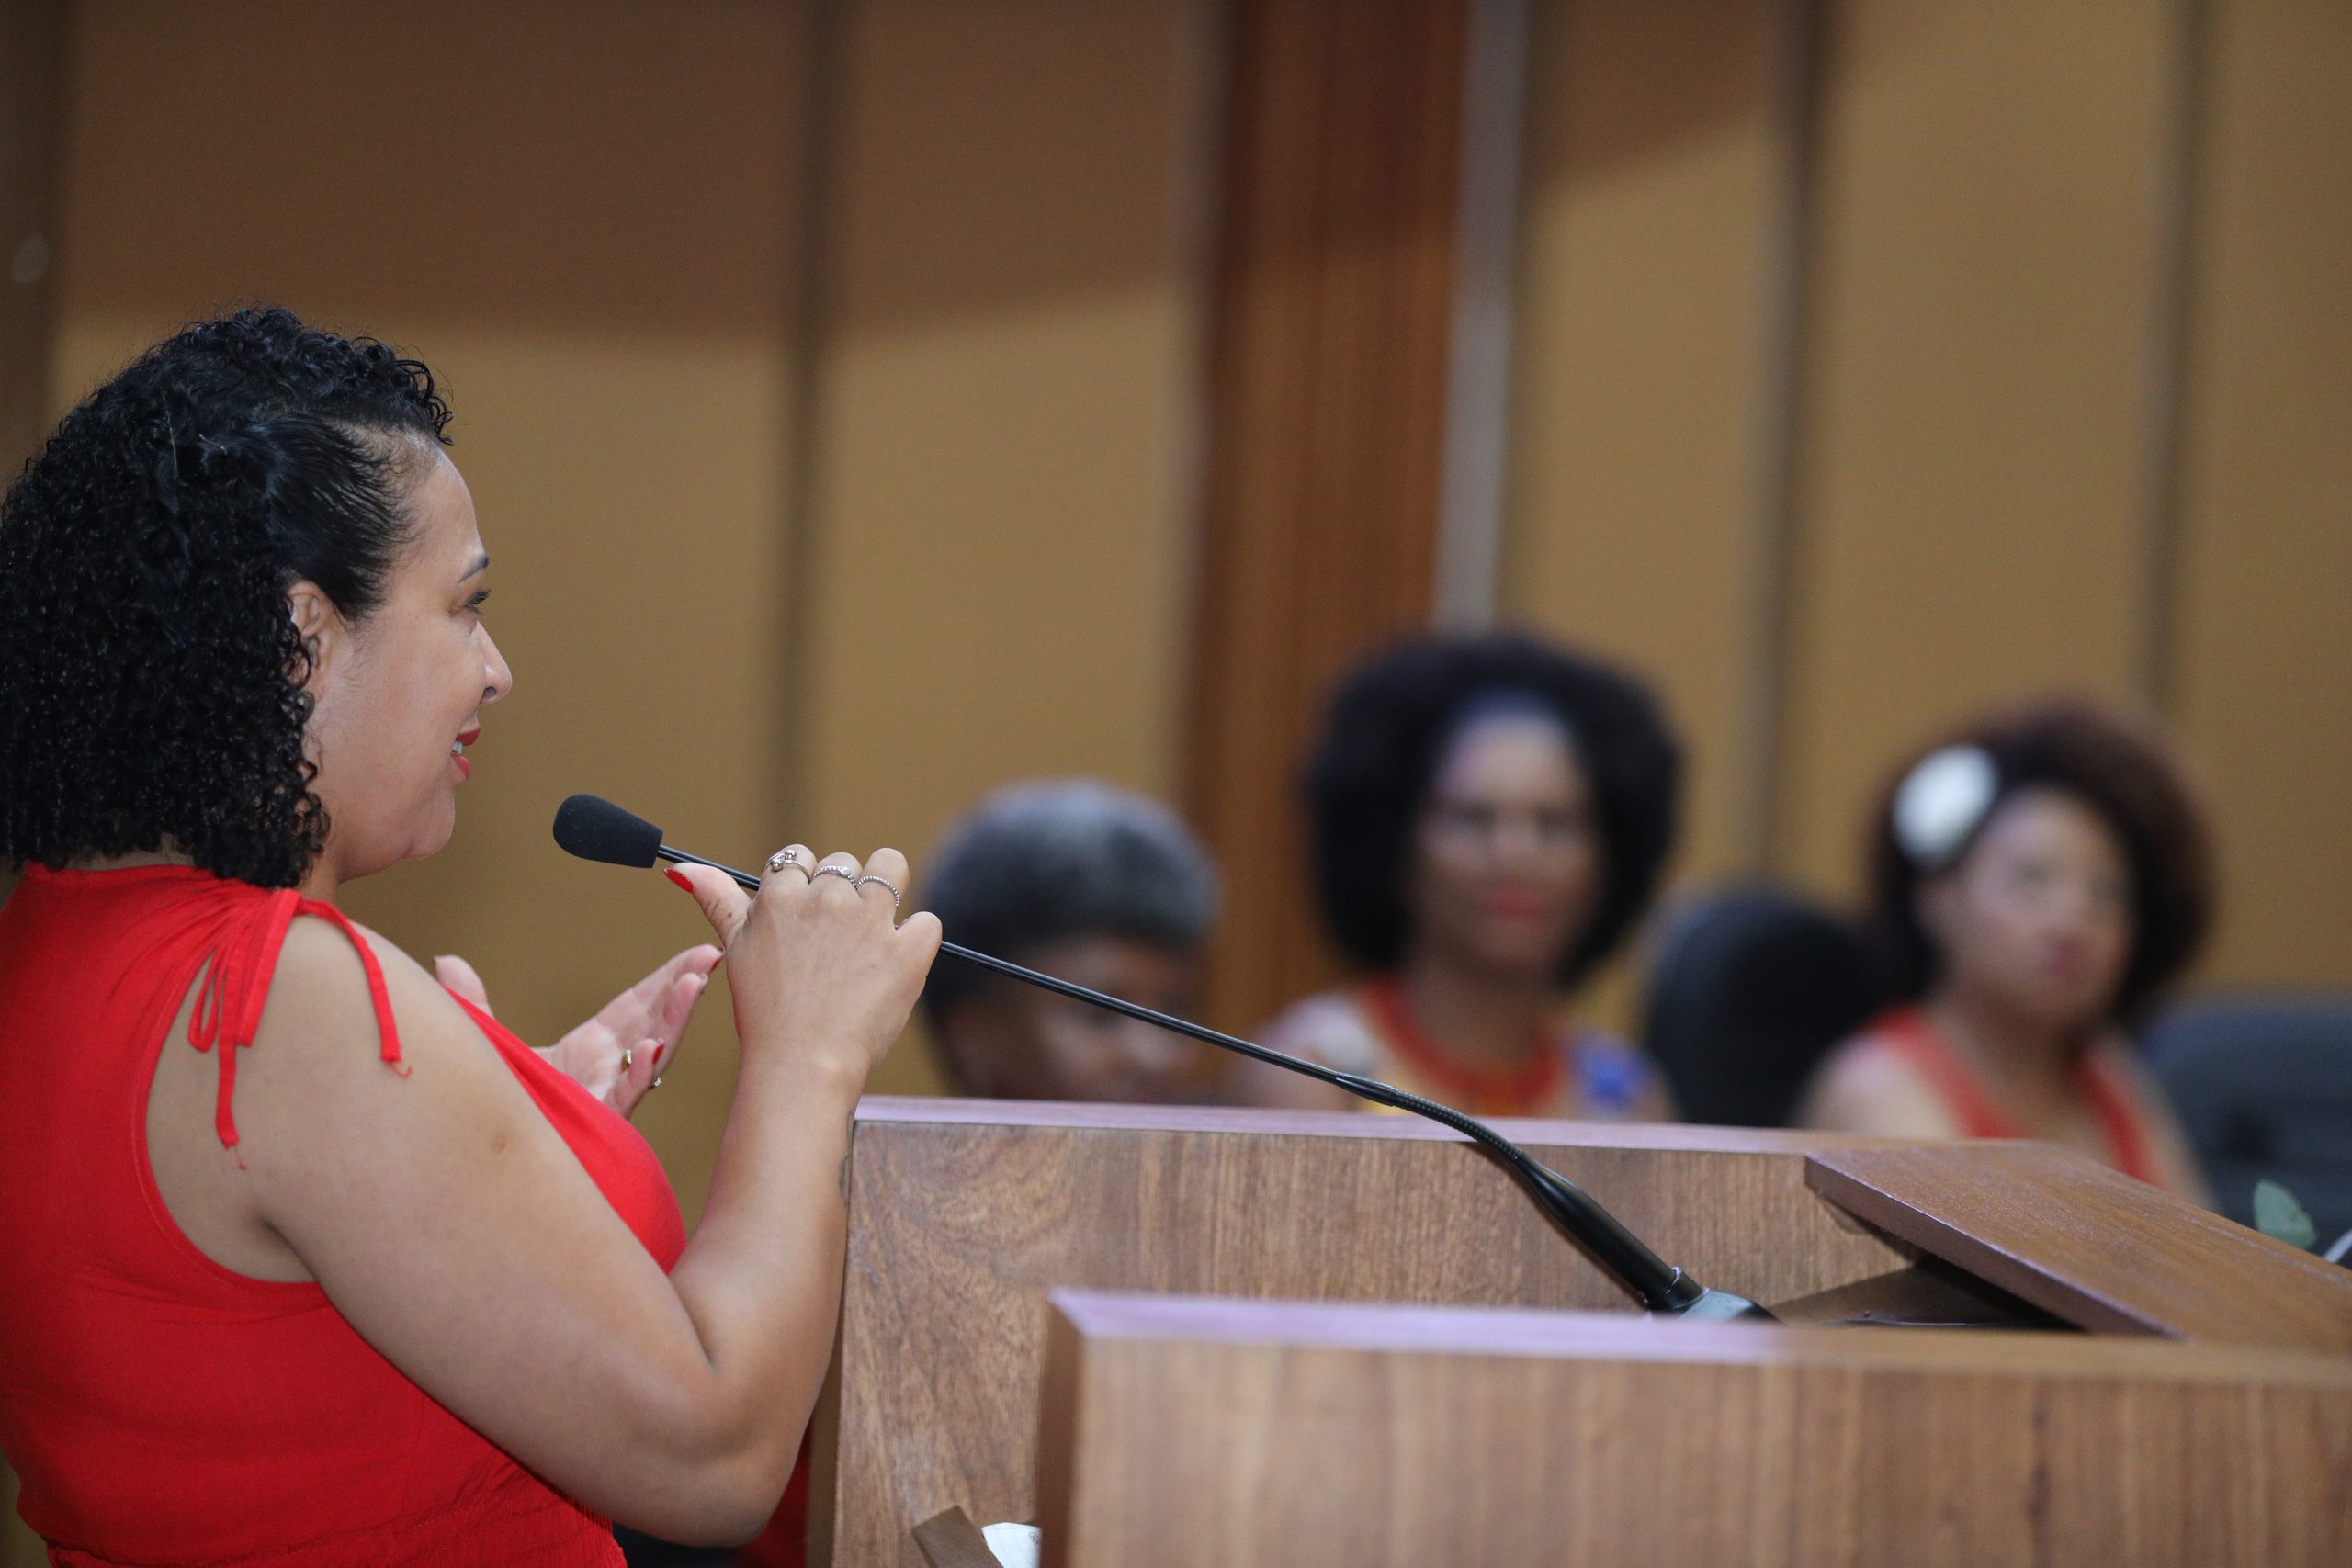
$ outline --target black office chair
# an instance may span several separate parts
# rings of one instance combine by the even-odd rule
[[[2258,1179],[2270,1179],[2291,1192],[2313,1219],[2322,1249],[2352,1228],[2352,998],[2246,996],[2202,999],[2179,1005],[2163,1015],[2146,1034],[2149,1063],[2184,1124],[2222,1212],[2242,1224],[2253,1224],[2253,1190]]]
[[[1825,1054],[1877,1012],[1882,998],[1864,941],[1849,925],[1804,898],[1776,888],[1757,886],[1705,897],[1668,918],[1645,984],[1645,1045],[1665,1072],[1683,1117],[1694,1122],[1775,1127],[1788,1123],[1809,1074]]]

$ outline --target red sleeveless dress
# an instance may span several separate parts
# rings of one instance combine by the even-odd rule
[[[1865,1032],[1884,1042],[1935,1088],[1966,1139],[2003,1139],[2029,1137],[2028,1131],[2001,1107],[1920,1008],[1905,1006],[1880,1016]],[[2096,1054],[2086,1054],[2075,1068],[2075,1089],[2098,1120],[2109,1148],[2109,1164],[2120,1172],[2153,1185],[2164,1185],[2134,1094],[2113,1067]]]
[[[560,1495],[445,1409],[362,1340],[315,1284],[260,1281],[212,1262],[176,1228],[154,1184],[144,1135],[149,1083],[164,1049],[213,1050],[221,1063],[217,1132],[232,1145],[235,1054],[251,1045],[285,933],[298,914],[337,923],[357,946],[371,983],[387,1072],[399,1070],[400,1043],[372,953],[334,907],[175,866],[77,874],[33,866],[0,912],[0,1447],[22,1480],[19,1511],[60,1564],[383,1565],[418,1563],[537,1568],[608,1568],[622,1562],[607,1523]],[[468,1010],[617,1213],[666,1269],[685,1244],[678,1206],[652,1150],[628,1123],[485,1015]],[[188,1031],[164,1038],[200,970],[205,979]]]

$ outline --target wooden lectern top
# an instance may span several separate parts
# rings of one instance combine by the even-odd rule
[[[2100,1333],[2157,1335],[2197,1341],[2352,1354],[2352,1273],[2051,1145],[2028,1141],[1815,1150],[1806,1158],[1812,1189],[1856,1217],[2082,1328]]]

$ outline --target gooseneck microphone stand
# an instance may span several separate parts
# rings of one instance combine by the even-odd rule
[[[1367,1101],[1427,1118],[1466,1136],[1503,1165],[1554,1223],[1655,1314],[1702,1319],[1773,1319],[1769,1312],[1746,1297],[1704,1287],[1681,1269],[1668,1264],[1590,1196],[1486,1124],[1450,1107],[1372,1078],[1334,1069],[944,940],[941,955],[1332,1085]],[[663,843],[660,829],[597,796],[575,795],[565,801],[556,818],[556,841],[569,852],[603,863],[650,868],[657,860],[710,867],[756,893],[759,877]]]

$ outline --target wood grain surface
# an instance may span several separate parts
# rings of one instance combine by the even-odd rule
[[[1808,1181],[1817,1192],[1874,1225],[2078,1326],[2103,1333],[2150,1334],[2224,1345],[2264,1346],[2352,1354],[2352,1273],[2052,1145],[2022,1142],[1824,1149],[1808,1157]]]
[[[998,1568],[998,1562],[981,1529],[959,1508],[951,1508],[916,1526],[912,1533],[919,1551],[928,1568]]]
[[[1581,1310],[1577,1334],[1649,1357],[1695,1325],[1650,1325],[1619,1287],[1548,1224],[1497,1165],[1449,1132],[1412,1119],[1356,1114],[870,1099],[861,1105],[853,1142],[849,1250],[837,1374],[820,1416],[815,1562],[921,1568],[911,1528],[952,1506],[989,1520],[1040,1517],[1038,1439],[1049,1292],[1061,1288],[1305,1303]],[[1623,1414],[1614,1440],[1669,1472],[1643,1483],[1655,1495],[1680,1463],[1645,1401],[1690,1397],[1726,1431],[1781,1432],[1792,1385],[1767,1375],[1778,1350],[1917,1342],[1926,1371],[1842,1360],[1845,1380],[1812,1384],[1801,1427],[1836,1484],[1883,1487],[1863,1450],[1901,1436],[1901,1399],[1942,1377],[1928,1436],[1985,1466],[2014,1451],[2013,1427],[2047,1405],[2027,1384],[2089,1364],[2111,1379],[2102,1404],[2069,1438],[2159,1468],[2267,1438],[2278,1347],[2343,1358],[2352,1279],[2061,1150],[2004,1143],[1918,1147],[1843,1134],[1505,1122],[1500,1128],[1601,1201],[1665,1258],[1710,1285],[1824,1315],[2005,1323],[2012,1332],[1860,1328],[1761,1329],[1748,1371],[1690,1386],[1685,1374],[1632,1369],[1591,1396]],[[2326,1468],[2344,1461],[2339,1430],[2284,1393],[2278,1410]],[[2231,1470],[2229,1506],[2267,1519],[2267,1447]],[[1512,1431],[1552,1438],[1581,1429],[1576,1405],[1515,1406]],[[2143,1366],[2194,1388],[2143,1421],[2130,1386]],[[2099,1346],[2087,1364],[2065,1359],[2084,1330],[2200,1340]],[[1900,1470],[1883,1488],[1905,1507],[1944,1506],[1928,1480]],[[1857,1500],[1840,1517],[1864,1521],[1853,1562],[1886,1561]],[[1974,1359],[2015,1380],[1996,1386],[1971,1382]],[[1737,1483],[1797,1489],[1786,1467]],[[1723,1469],[1732,1450],[1718,1447],[1689,1461]],[[2066,1333],[2014,1327],[2055,1320]]]
[[[1566,1314],[1293,1304],[1058,1294],[1050,1335],[1042,1433],[1046,1562],[1057,1568],[1142,1568],[1214,1562],[1231,1568],[1374,1568],[1386,1564],[1753,1564],[1762,1568],[1967,1568],[1994,1563],[2286,1567],[2352,1562],[2352,1361],[2311,1354],[2042,1332],[1770,1327]]]
[[[1453,1134],[1404,1118],[1351,1114],[867,1100],[854,1131],[838,1402],[826,1415],[839,1451],[820,1462],[836,1513],[815,1538],[838,1563],[919,1568],[911,1526],[953,1506],[985,1519],[1032,1519],[1037,1508],[1035,1450],[1048,1292],[1061,1286],[1272,1299],[1570,1307],[1634,1313],[1632,1300],[1551,1227],[1500,1169]],[[1871,1146],[1871,1141],[1827,1135],[1530,1122],[1500,1125],[1606,1203],[1663,1255],[1707,1282],[1769,1302],[1809,1295],[1904,1267],[1907,1252],[1844,1215],[1804,1185],[1808,1150]]]
[[[1229,876],[1212,954],[1208,1021],[1246,1032],[1336,972],[1300,870],[1306,861],[1294,777],[1331,680],[1374,645],[1427,627],[1432,609],[1453,325],[1469,0],[1231,0],[1224,8],[1225,127],[1209,330],[1201,529],[1185,759],[1188,814]]]

